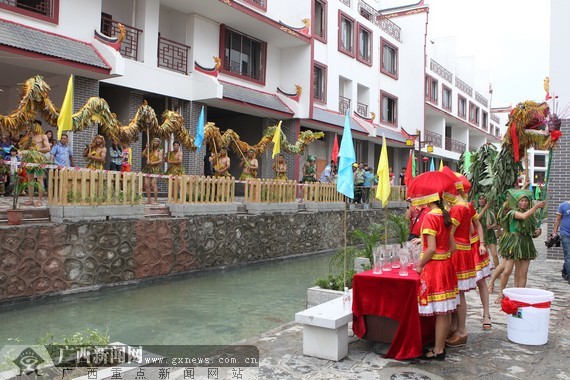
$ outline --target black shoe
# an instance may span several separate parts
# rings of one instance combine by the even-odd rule
[[[563,272],[562,271],[562,276],[564,280],[568,281],[570,280],[567,274]]]
[[[435,354],[433,349],[431,349],[418,358],[421,360],[433,360],[444,361],[446,356],[446,353],[445,348],[442,353],[438,354]],[[428,357],[428,354],[432,354],[430,355]]]

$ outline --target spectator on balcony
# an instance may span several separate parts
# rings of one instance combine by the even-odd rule
[[[122,147],[119,145],[117,141],[114,141],[109,151],[110,159],[111,157],[110,164],[110,170],[113,171],[121,171],[122,167],[123,155]]]
[[[50,160],[54,162],[55,165],[62,167],[74,167],[73,158],[73,153],[71,148],[68,143],[69,139],[67,134],[63,133],[59,142],[56,143],[52,148],[50,152]]]
[[[319,181],[319,182],[324,183],[334,183],[335,181],[335,175],[334,170],[336,165],[335,164],[334,160],[331,160],[330,162],[325,168],[321,174]]]
[[[365,176],[364,164],[362,162],[358,164],[354,173],[354,203],[362,203],[363,199],[363,188]]]
[[[370,199],[370,193],[372,186],[374,186],[377,182],[376,176],[375,176],[373,167],[367,167],[364,174],[363,191],[363,196],[362,203],[366,203],[365,204],[369,203]]]
[[[392,167],[389,167],[389,175],[390,185],[392,188],[395,184],[394,185],[395,177],[395,173],[394,175]]]
[[[403,167],[400,172],[399,175],[400,182],[400,186],[405,186],[405,179],[406,167]]]
[[[132,154],[132,150],[129,144],[127,143],[123,143],[122,146],[122,157],[121,172],[130,172],[131,170]]]

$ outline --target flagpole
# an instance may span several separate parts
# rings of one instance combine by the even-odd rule
[[[345,197],[344,219],[344,262],[343,281],[344,287],[347,287],[346,281],[347,261],[347,210],[348,206],[347,197]]]

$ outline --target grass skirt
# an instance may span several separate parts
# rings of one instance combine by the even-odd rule
[[[514,232],[512,233],[504,233],[499,242],[499,254],[503,259],[522,260],[534,260],[537,256],[537,252],[532,239],[529,235]]]

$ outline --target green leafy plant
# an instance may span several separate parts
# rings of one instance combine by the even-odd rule
[[[395,239],[398,243],[402,244],[407,241],[410,233],[409,220],[405,218],[404,214],[389,213],[388,216],[389,240],[391,238]]]
[[[110,342],[110,338],[109,331],[101,332],[96,329],[90,329],[88,328],[82,331],[79,331],[68,337],[64,335],[60,341],[56,341],[54,336],[51,332],[39,337],[37,340],[37,344],[41,345],[45,345],[50,355],[55,354],[59,351],[59,346],[84,346],[87,348],[94,348],[108,345]]]
[[[25,177],[21,177],[18,175],[13,175],[14,179],[13,190],[12,194],[13,194],[12,210],[18,210],[18,202],[20,194],[26,189],[31,192],[38,191],[43,191],[44,189],[43,184],[39,181],[33,180],[29,181],[27,176]]]

